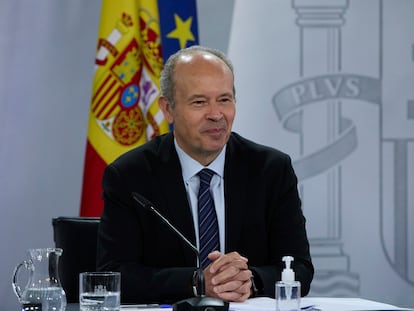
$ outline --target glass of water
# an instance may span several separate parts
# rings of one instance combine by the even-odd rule
[[[79,302],[81,311],[120,311],[120,287],[121,277],[119,272],[84,272],[79,274]]]

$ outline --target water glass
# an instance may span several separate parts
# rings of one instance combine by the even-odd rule
[[[84,272],[79,274],[79,302],[81,311],[120,311],[120,287],[121,277],[119,272]]]

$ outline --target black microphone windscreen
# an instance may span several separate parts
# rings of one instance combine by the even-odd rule
[[[134,200],[140,204],[143,207],[147,209],[150,209],[152,205],[152,203],[147,199],[141,195],[135,192],[131,192],[133,193],[131,194]]]

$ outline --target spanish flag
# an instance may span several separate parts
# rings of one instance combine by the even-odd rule
[[[98,36],[89,120],[80,212],[80,216],[100,216],[103,208],[101,180],[105,166],[125,152],[146,142],[158,135],[169,131],[169,126],[158,106],[157,99],[160,92],[159,77],[164,63],[169,56],[178,50],[198,43],[198,33],[195,0],[102,0],[101,17]]]

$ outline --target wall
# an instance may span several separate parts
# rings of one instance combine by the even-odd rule
[[[78,215],[87,124],[96,38],[100,9],[100,1],[94,0],[48,1],[5,0],[0,2],[0,201],[2,215],[0,222],[0,247],[2,251],[0,269],[0,310],[19,310],[17,300],[12,291],[11,279],[14,266],[26,258],[25,250],[29,248],[53,246],[51,218],[61,215]]]
[[[291,155],[300,181],[299,186],[311,244],[311,253],[317,270],[310,295],[323,296],[357,296],[404,305],[414,305],[414,198],[412,191],[414,184],[414,94],[412,86],[414,76],[413,21],[410,15],[414,9],[414,1],[399,1],[294,0],[290,1],[261,1],[260,5],[237,1],[234,8],[232,27],[228,52],[238,70],[236,80],[238,107],[234,128],[252,139],[283,150]]]

